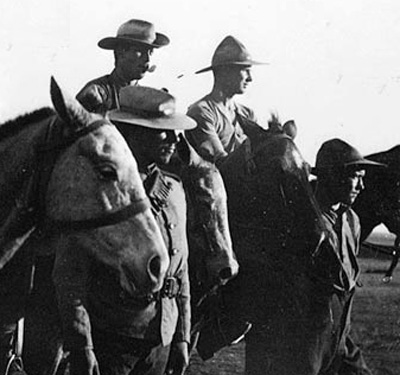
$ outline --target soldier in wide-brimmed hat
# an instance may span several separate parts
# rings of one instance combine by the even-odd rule
[[[150,63],[150,58],[154,49],[160,48],[169,44],[169,38],[163,34],[156,32],[153,24],[144,20],[132,19],[119,26],[116,36],[103,38],[98,42],[98,46],[103,49],[114,51],[115,63],[115,67],[111,74],[100,77],[89,82],[83,87],[77,95],[78,101],[89,111],[103,114],[109,110],[114,109],[119,107],[119,92],[121,88],[129,85],[133,82],[137,83],[148,72],[154,71],[154,67]]]
[[[312,169],[312,173],[317,176],[316,197],[322,212],[324,221],[329,232],[322,249],[319,253],[324,255],[315,257],[315,270],[318,280],[322,281],[318,288],[325,288],[326,292],[332,293],[331,310],[333,312],[330,336],[332,352],[331,365],[320,374],[350,374],[371,375],[359,348],[352,340],[350,336],[350,320],[353,300],[360,273],[357,258],[359,252],[361,228],[358,215],[350,208],[364,188],[363,178],[370,168],[384,167],[384,165],[364,158],[357,149],[340,139],[336,138],[326,141],[319,149],[316,160],[316,166]],[[338,322],[335,326],[334,322]]]
[[[93,281],[88,285],[85,278],[76,281],[72,276],[75,264],[66,264],[65,258],[62,267],[56,269],[58,297],[62,304],[72,303],[69,294],[75,288],[87,295],[89,300],[94,301],[86,315],[74,316],[61,311],[61,316],[64,327],[64,341],[66,346],[71,348],[72,374],[87,374],[87,366],[97,367],[100,374],[131,375],[182,375],[188,363],[189,357],[188,351],[190,336],[190,298],[188,268],[188,247],[186,229],[186,199],[182,184],[178,177],[161,169],[158,165],[168,165],[178,140],[177,133],[194,128],[196,123],[186,115],[177,113],[174,97],[163,91],[143,86],[128,86],[120,90],[120,108],[108,112],[109,117],[125,138],[135,157],[145,189],[170,256],[170,262],[162,289],[154,294],[140,294],[136,291],[129,293],[121,285],[124,276],[124,269],[99,273],[92,258],[78,251],[73,261],[78,260],[81,268],[88,270],[87,278]],[[154,267],[158,267],[158,263],[154,262]],[[91,343],[86,348],[84,343]]]
[[[252,59],[247,49],[239,40],[232,36],[227,36],[217,47],[213,56],[211,65],[196,72],[196,74],[212,71],[214,76],[214,86],[210,93],[190,106],[187,114],[197,122],[198,126],[187,134],[188,139],[199,153],[206,159],[219,163],[230,153],[236,149],[246,138],[240,124],[241,120],[246,119],[256,122],[255,115],[251,109],[234,101],[233,97],[238,94],[243,94],[252,81],[251,66],[263,64]]]

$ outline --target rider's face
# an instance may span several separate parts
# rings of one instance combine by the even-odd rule
[[[153,50],[154,49],[146,47],[138,46],[133,46],[119,52],[116,65],[116,68],[122,77],[126,80],[130,82],[134,80],[138,80],[143,78],[145,74],[148,70],[150,65],[150,60]]]
[[[137,125],[120,123],[117,122],[117,126],[123,135],[137,160],[140,165],[145,166],[152,163],[156,163],[160,165],[164,165],[169,163],[176,149],[176,145],[178,141],[178,132],[174,130],[158,129],[147,128],[147,127]]]
[[[252,82],[253,78],[252,77],[251,66],[231,65],[227,65],[229,66],[223,67],[224,71],[224,77],[223,77],[225,89],[229,95],[233,95],[240,94],[244,94],[247,89],[248,85]]]
[[[355,201],[359,194],[364,188],[364,184],[365,170],[361,169],[351,169],[349,170],[344,170],[340,175],[333,189],[337,201],[346,205],[352,205]]]
[[[173,154],[174,154],[178,140],[177,134],[178,133],[174,130],[147,129],[144,132],[143,142],[145,142],[145,149],[146,155],[148,160],[156,163],[160,165],[164,165],[169,163]]]

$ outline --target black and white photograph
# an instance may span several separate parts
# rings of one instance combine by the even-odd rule
[[[0,260],[0,375],[400,375],[400,116],[400,3],[394,0],[129,0],[3,0],[0,4]]]

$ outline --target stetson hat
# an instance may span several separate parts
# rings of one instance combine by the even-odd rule
[[[316,162],[316,166],[311,169],[311,173],[317,176],[323,171],[327,171],[336,168],[359,167],[362,169],[372,167],[384,167],[387,165],[366,159],[362,156],[359,151],[341,139],[336,138],[327,141],[323,143],[317,154]]]
[[[143,20],[131,19],[120,26],[115,37],[107,37],[102,39],[98,42],[98,46],[103,49],[112,50],[116,49],[117,47],[131,45],[141,45],[150,48],[158,48],[169,44],[169,39],[166,35],[156,32],[153,24]]]
[[[268,64],[264,63],[255,61],[251,58],[250,54],[243,44],[239,40],[232,36],[226,36],[222,41],[217,47],[212,58],[211,66],[202,69],[195,72],[197,74],[209,71],[214,69],[215,67],[227,65],[241,65],[245,66],[260,65]]]
[[[194,120],[184,114],[176,113],[176,101],[174,97],[165,91],[143,86],[128,86],[121,89],[119,94],[120,100],[120,108],[108,112],[109,120],[122,123],[142,126],[153,129],[174,130],[187,130],[195,128],[197,124]]]

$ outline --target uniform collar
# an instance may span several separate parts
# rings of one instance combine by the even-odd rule
[[[139,172],[147,176],[149,176],[158,171],[159,171],[159,169],[156,163],[152,163],[145,166],[139,166]]]
[[[315,194],[320,207],[323,212],[335,223],[338,217],[343,215],[351,207],[342,203],[332,204],[328,193],[324,187],[320,185],[317,185],[316,193]]]

